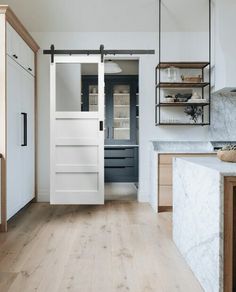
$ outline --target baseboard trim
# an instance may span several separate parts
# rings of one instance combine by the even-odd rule
[[[40,189],[42,190],[38,190],[37,197],[37,202],[50,202],[50,194],[49,190],[44,189],[46,190]]]

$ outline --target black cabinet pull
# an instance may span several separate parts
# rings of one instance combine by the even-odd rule
[[[23,147],[27,146],[27,113],[22,112],[21,114],[23,117],[23,143],[20,145]]]
[[[107,127],[107,139],[109,139],[109,127]]]
[[[100,131],[103,131],[103,121],[100,121],[99,124]]]
[[[32,72],[32,70],[29,66],[28,70],[31,72]]]
[[[18,59],[18,56],[15,54],[13,54],[13,57],[16,59]]]

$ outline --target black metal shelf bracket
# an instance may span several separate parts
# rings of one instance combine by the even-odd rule
[[[52,43],[49,50],[43,50],[43,54],[46,55],[50,55],[51,57],[51,63],[54,63],[54,56],[57,55],[101,55],[101,62],[104,62],[104,56],[109,55],[153,55],[155,54],[155,50],[129,50],[130,49],[124,50],[105,50],[103,44],[101,44],[99,50],[59,50],[55,49],[55,47]]]

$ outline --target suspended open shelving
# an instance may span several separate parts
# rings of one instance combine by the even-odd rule
[[[159,0],[159,62],[156,67],[155,74],[156,76],[155,81],[155,122],[157,126],[162,125],[182,125],[201,126],[210,125],[211,88],[211,0],[209,0],[209,61],[185,61],[163,62],[161,59],[162,54],[161,50],[162,38],[162,0]],[[173,78],[176,80],[163,80],[162,76],[163,71],[175,69],[180,73],[183,69],[184,74],[179,74],[178,78]],[[189,90],[195,91],[198,98],[197,101],[190,97],[183,99],[187,91],[189,95]],[[198,74],[199,80],[196,78],[192,80],[192,77],[187,75],[188,79],[184,75],[189,70],[199,73]],[[181,119],[176,119],[176,112],[178,112],[178,116],[182,115]],[[180,98],[177,97],[179,94]]]

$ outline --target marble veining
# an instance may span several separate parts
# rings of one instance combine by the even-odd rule
[[[224,176],[236,176],[236,164],[222,162],[216,157],[199,158],[175,158],[173,164],[173,239],[181,253],[206,292],[223,292],[223,207],[224,185]]]
[[[212,95],[211,104],[211,125],[209,128],[209,134],[210,140],[219,141],[227,141],[236,140],[236,130],[235,132],[236,126],[236,94],[228,91],[226,92],[222,91]]]

